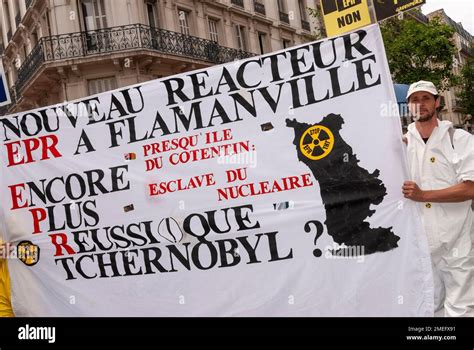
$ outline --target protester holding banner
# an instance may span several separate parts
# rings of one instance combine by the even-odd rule
[[[409,125],[407,134],[408,148],[408,158],[412,181],[405,182],[403,186],[404,197],[420,202],[423,223],[431,252],[435,285],[435,306],[439,312],[444,305],[445,316],[474,316],[474,252],[472,248],[471,235],[473,219],[471,204],[474,197],[474,137],[463,130],[454,130],[451,122],[438,120],[437,108],[441,105],[437,90],[433,83],[426,81],[419,81],[410,86],[407,96],[410,111],[416,121]]]
[[[404,199],[399,186],[408,176],[407,167],[392,167],[403,162],[399,119],[381,117],[381,105],[397,105],[379,28],[373,25],[355,32],[224,65],[210,67],[35,110],[20,112],[0,119],[0,210],[2,237],[12,248],[8,261],[13,311],[17,317],[112,317],[267,316],[322,317],[373,316],[424,317],[433,316],[433,286],[430,254],[413,201],[400,208]],[[258,153],[258,166],[246,160]],[[236,164],[230,157],[248,157]]]

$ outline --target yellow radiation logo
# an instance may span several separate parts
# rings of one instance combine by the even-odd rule
[[[300,151],[308,158],[312,160],[317,160],[321,159],[325,157],[332,151],[334,144],[334,137],[331,131],[326,127],[320,125],[316,125],[307,129],[302,136],[300,140]]]
[[[18,244],[17,249],[18,258],[26,265],[29,266],[33,266],[39,261],[40,249],[38,246],[29,241],[23,241]]]

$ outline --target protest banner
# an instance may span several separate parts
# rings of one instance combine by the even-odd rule
[[[429,316],[433,314],[432,279],[429,253],[415,203],[404,199],[400,188],[408,176],[397,106],[379,28],[375,25],[343,35],[256,57],[143,83],[57,105],[11,115],[0,119],[0,182],[2,238],[11,244],[18,259],[9,258],[13,305],[16,316]]]

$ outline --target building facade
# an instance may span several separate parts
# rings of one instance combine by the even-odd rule
[[[1,34],[0,50],[13,104],[3,108],[0,115],[31,109],[84,97],[93,94],[153,79],[277,50],[313,40],[322,26],[316,18],[310,17],[308,8],[316,6],[316,0],[79,0],[2,0],[0,8]]]
[[[473,56],[473,51],[472,47],[473,43],[473,36],[465,29],[463,27],[461,23],[457,23],[448,16],[443,9],[441,9],[430,13],[426,16],[431,19],[437,18],[442,22],[452,27],[455,31],[453,36],[453,40],[456,50],[453,67],[453,72],[456,76],[461,74],[462,67],[466,64],[468,59]],[[466,110],[460,106],[459,100],[457,96],[460,92],[459,88],[455,87],[441,93],[444,101],[444,105],[440,113],[442,119],[449,120],[457,127],[467,129],[472,132],[472,125],[474,121],[472,115],[466,114]]]

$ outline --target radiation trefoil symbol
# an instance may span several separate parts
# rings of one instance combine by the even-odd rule
[[[334,137],[330,129],[326,127],[319,125],[314,125],[306,130],[303,134],[300,140],[300,150],[304,156],[312,160],[319,160],[325,157],[332,151],[334,144]]]
[[[36,264],[39,260],[40,256],[40,247],[34,244],[30,241],[21,241],[17,246],[17,251],[18,259],[28,266],[32,266]]]

